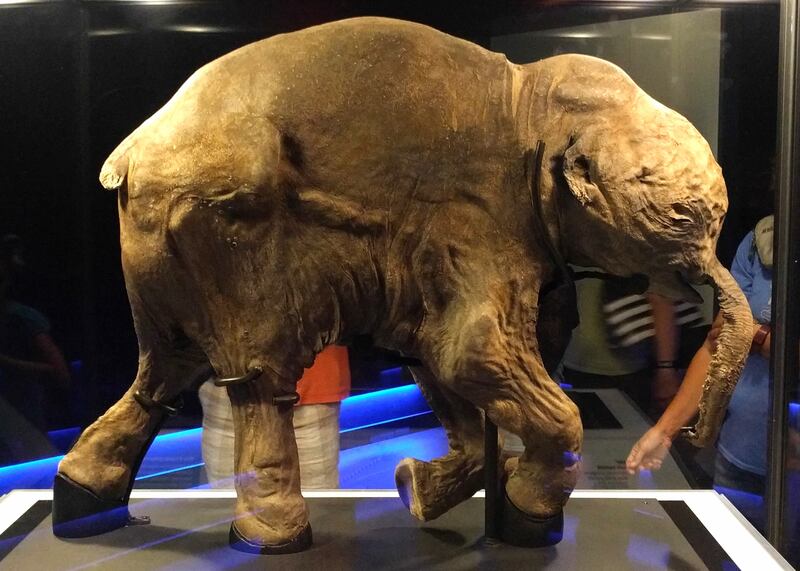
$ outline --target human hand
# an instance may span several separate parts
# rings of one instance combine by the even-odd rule
[[[638,471],[644,469],[651,469],[656,470],[661,468],[663,461],[671,446],[673,440],[657,425],[647,431],[634,445],[631,450],[626,461],[626,468],[629,474],[634,474]]]

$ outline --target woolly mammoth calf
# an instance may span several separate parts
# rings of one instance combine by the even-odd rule
[[[292,429],[292,401],[297,379],[324,346],[369,333],[377,344],[421,360],[414,376],[449,434],[450,453],[429,463],[406,458],[396,469],[398,489],[413,515],[425,521],[438,516],[482,487],[484,416],[523,439],[526,452],[506,466],[506,509],[518,511],[533,526],[555,527],[577,476],[582,430],[577,409],[545,371],[536,332],[542,292],[560,279],[564,262],[596,266],[619,276],[646,275],[650,291],[681,299],[697,298],[689,283],[713,282],[724,321],[692,438],[702,443],[713,440],[750,343],[751,317],[744,298],[714,255],[727,203],[724,181],[706,142],[687,120],[651,99],[614,65],[587,56],[565,55],[525,65],[421,25],[378,18],[359,18],[316,27],[250,44],[201,68],[165,106],[124,140],[102,166],[101,184],[118,195],[123,268],[140,347],[138,375],[127,393],[85,432],[60,464],[55,486],[54,522],[59,536],[86,536],[126,524],[128,496],[141,456],[194,370],[208,363],[226,381],[234,410],[238,501],[230,538],[237,547],[266,554],[300,550],[312,541]]]

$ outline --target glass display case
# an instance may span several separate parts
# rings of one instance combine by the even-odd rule
[[[636,567],[669,568],[679,558],[706,564],[784,565],[765,537],[793,566],[800,564],[797,521],[799,431],[798,422],[798,214],[796,108],[796,3],[771,1],[620,1],[377,3],[170,1],[0,1],[0,133],[4,146],[0,234],[5,275],[0,353],[0,491],[51,487],[57,464],[81,432],[126,391],[137,373],[138,348],[121,266],[117,195],[103,190],[97,178],[105,159],[129,133],[165,104],[192,73],[205,64],[250,42],[340,19],[368,15],[403,19],[426,24],[524,64],[567,52],[595,56],[616,64],[652,97],[686,117],[706,139],[725,176],[729,204],[716,252],[727,268],[750,253],[741,246],[760,221],[775,214],[774,267],[762,267],[768,310],[758,321],[771,327],[761,382],[747,386],[765,413],[744,423],[767,463],[744,472],[757,478],[738,491],[721,484],[720,463],[731,469],[731,457],[712,446],[699,450],[677,438],[660,469],[629,473],[625,463],[634,444],[656,423],[706,339],[717,310],[711,285],[697,287],[703,302],[673,308],[676,334],[667,348],[653,326],[659,306],[643,297],[646,325],[629,325],[643,336],[627,345],[614,338],[606,308],[623,297],[613,291],[627,286],[590,273],[596,268],[575,267],[581,324],[553,377],[579,407],[585,434],[576,516],[568,520],[562,564],[577,564],[587,529],[603,512],[581,507],[604,494],[630,504],[618,513],[630,526],[608,540],[622,545],[614,557]],[[349,347],[350,394],[339,407],[339,486],[344,490],[394,490],[396,465],[407,456],[428,460],[447,453],[447,435],[412,379],[413,359],[381,349],[368,337],[353,339]],[[233,480],[210,477],[203,456],[203,412],[197,388],[212,386],[207,374],[183,395],[184,409],[167,419],[139,467],[133,488],[145,502],[161,496],[152,489],[184,490],[169,500],[183,501],[208,488],[231,488]],[[395,526],[398,515],[378,501],[378,491],[347,504],[356,524]],[[10,494],[0,504],[0,520],[15,530],[15,516],[50,498],[45,491],[29,496]],[[661,544],[658,531],[634,533],[644,511],[655,518],[684,519]],[[441,556],[441,550],[403,532],[423,566]],[[12,543],[0,556],[18,563],[37,546]],[[725,535],[740,538],[767,559],[748,560]],[[506,454],[521,454],[523,444],[514,434],[502,434]],[[107,547],[102,556],[75,556],[74,565],[116,556]],[[39,369],[20,372],[9,359],[40,363]],[[205,495],[201,501],[234,497],[229,489]],[[333,513],[331,499],[317,498],[322,513]],[[232,449],[233,433],[213,446]],[[686,535],[693,524],[706,530],[693,539]],[[703,537],[720,549],[702,550]],[[479,513],[479,505],[470,503],[463,513]],[[744,469],[735,453],[733,469]],[[477,530],[458,528],[465,538]],[[372,552],[385,567],[390,560]],[[200,520],[185,525],[212,525]]]

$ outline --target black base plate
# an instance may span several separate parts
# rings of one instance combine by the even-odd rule
[[[313,540],[312,530],[309,523],[296,537],[285,543],[272,545],[262,545],[252,543],[242,536],[236,527],[235,522],[231,524],[229,535],[229,544],[233,549],[247,553],[262,555],[281,555],[301,552],[306,550],[311,547]]]
[[[545,547],[555,545],[563,539],[564,520],[563,511],[553,516],[545,518],[537,518],[522,511],[513,504],[505,493],[501,517],[500,534],[503,542],[520,547]]]
[[[80,538],[98,535],[126,526],[130,519],[127,502],[116,500],[106,500],[61,474],[57,474],[54,480],[53,493],[52,516],[53,534],[62,538]]]
[[[395,571],[472,571],[476,569],[544,569],[553,571],[579,569],[676,569],[733,568],[728,561],[708,557],[706,552],[695,551],[692,541],[715,546],[724,557],[724,553],[708,531],[699,537],[697,530],[671,518],[655,499],[627,499],[571,498],[564,510],[564,537],[558,545],[539,549],[522,548],[503,543],[488,547],[482,539],[484,528],[484,499],[471,498],[435,520],[424,524],[414,521],[398,497],[307,497],[314,528],[314,546],[300,553],[264,557],[231,549],[229,539],[235,497],[203,497],[169,498],[159,497],[131,499],[131,513],[148,513],[154,522],[150,525],[123,528],[95,538],[65,541],[52,536],[49,501],[38,502],[0,537],[0,568],[18,571],[40,571],[81,568],[134,569],[190,569],[194,571],[216,571],[220,569],[263,570],[266,565],[285,571],[303,571],[329,569],[377,569]],[[695,519],[687,507],[687,516]]]

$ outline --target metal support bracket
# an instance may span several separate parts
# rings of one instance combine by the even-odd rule
[[[259,367],[254,367],[245,374],[238,377],[231,377],[215,379],[214,382],[215,386],[224,387],[251,382],[259,377],[263,374],[263,370]]]
[[[173,405],[168,405],[154,399],[140,390],[136,390],[133,395],[138,404],[144,408],[148,412],[153,408],[161,410],[170,416],[174,416],[179,413],[183,406],[183,398],[179,395],[175,400]]]
[[[299,394],[296,392],[287,393],[278,395],[274,395],[272,400],[272,404],[279,407],[284,406],[293,406],[299,402],[300,398]]]
[[[127,521],[127,526],[138,526],[147,525],[151,524],[151,520],[150,516],[137,516],[129,515]]]

